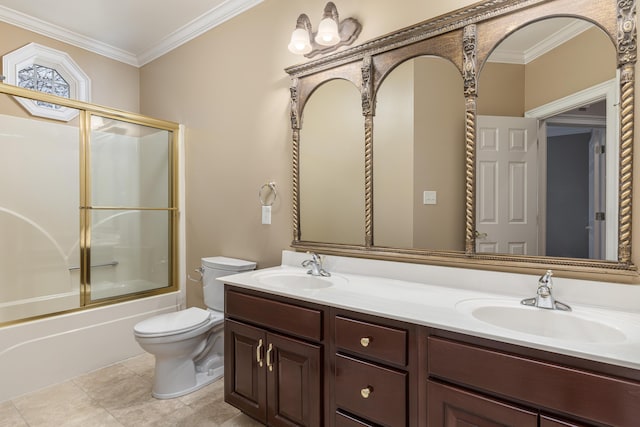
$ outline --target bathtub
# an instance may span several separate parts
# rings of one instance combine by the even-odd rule
[[[182,291],[164,294],[50,317],[0,328],[0,402],[49,386],[143,353],[133,336],[133,328],[136,323],[154,315],[175,311],[182,308],[184,300]]]
[[[62,312],[78,308],[80,303],[80,294],[78,289],[74,291],[24,299],[2,303],[0,303],[0,323],[30,318],[51,313]],[[103,282],[92,285],[91,290],[92,300],[100,300],[106,298],[117,296],[121,296],[156,289],[158,285],[152,282],[144,280],[129,280],[131,281],[117,283],[109,282]]]

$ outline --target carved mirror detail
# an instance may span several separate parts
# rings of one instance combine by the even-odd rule
[[[630,277],[637,273],[631,255],[632,156],[634,137],[634,98],[636,50],[636,2],[627,0],[488,0],[421,23],[363,44],[286,70],[294,78],[291,90],[291,118],[293,145],[293,247],[302,250],[458,266],[473,266],[514,271],[551,268],[574,274],[614,274]],[[608,205],[617,204],[617,225],[614,229],[613,250],[607,249],[607,255],[583,257],[565,256],[548,256],[544,250],[529,253],[519,249],[491,253],[478,248],[484,233],[477,227],[479,203],[485,203],[484,199],[478,200],[478,167],[479,109],[486,95],[481,80],[489,57],[497,46],[517,30],[539,21],[570,17],[588,23],[605,34],[616,52],[617,83],[615,87],[619,94],[617,149],[617,198],[607,200]],[[421,57],[450,63],[451,74],[458,74],[461,84],[445,100],[460,99],[460,128],[441,147],[454,148],[459,141],[460,159],[443,161],[449,167],[461,170],[449,184],[461,187],[460,195],[438,187],[430,180],[406,184],[415,187],[403,209],[394,197],[383,197],[384,182],[396,182],[383,175],[394,170],[407,174],[394,165],[388,155],[395,149],[388,135],[394,131],[383,122],[391,109],[384,83],[404,64],[417,64]],[[321,233],[310,233],[301,214],[306,208],[304,188],[300,180],[304,179],[306,155],[302,148],[308,139],[310,143],[316,135],[307,135],[305,127],[311,119],[306,110],[326,82],[337,79],[349,81],[360,91],[360,116],[353,129],[360,127],[359,143],[363,154],[357,169],[364,172],[361,193],[350,190],[350,197],[363,198],[362,225],[355,227],[363,234],[361,239],[340,240]],[[444,202],[450,197],[459,199],[459,208],[452,209],[449,216],[459,218],[459,229],[449,233],[458,243],[441,245],[430,231],[422,235],[398,239],[393,236],[393,223],[405,225],[412,220],[410,209],[422,204],[422,195],[426,204]],[[425,156],[438,157],[438,146],[432,151],[418,154],[421,158]],[[383,133],[387,133],[387,146],[382,149]],[[408,152],[417,148],[408,145],[404,148]],[[405,121],[405,117],[397,116],[398,123]],[[333,124],[325,121],[324,126],[329,127]],[[412,223],[416,234],[419,227]],[[333,150],[340,151],[340,143]],[[407,190],[400,183],[398,189]],[[394,192],[387,187],[387,195]]]

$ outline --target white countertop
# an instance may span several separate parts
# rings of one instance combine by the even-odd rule
[[[305,279],[307,269],[300,267],[300,261],[309,258],[307,254],[284,251],[282,266],[219,277],[220,281],[245,288],[296,299],[446,330],[632,368],[640,370],[640,286],[592,282],[567,279],[555,279],[554,297],[572,307],[572,313],[542,313],[553,316],[557,314],[595,320],[624,334],[624,338],[592,342],[572,339],[571,331],[561,338],[553,338],[492,325],[473,316],[470,310],[484,305],[519,308],[523,310],[544,310],[537,308],[520,306],[521,299],[535,296],[538,277],[534,276],[472,270],[340,257],[325,257],[324,266],[333,276],[328,279],[316,278],[330,282],[331,286],[312,289],[277,283],[285,276],[295,281],[295,277]],[[598,305],[584,303],[591,296]],[[563,292],[556,292],[561,285],[565,288]]]

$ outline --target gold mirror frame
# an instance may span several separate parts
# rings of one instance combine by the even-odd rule
[[[636,0],[487,0],[423,22],[326,57],[284,70],[292,77],[291,96],[291,120],[293,147],[293,235],[292,248],[341,255],[466,267],[525,272],[551,268],[572,277],[601,278],[603,274],[610,280],[627,282],[638,276],[631,255],[632,197],[635,83],[635,64],[637,57]],[[618,261],[613,261],[500,254],[481,254],[475,252],[476,156],[477,85],[479,64],[483,64],[495,46],[514,30],[536,21],[557,16],[575,17],[593,23],[607,34],[616,48],[620,90],[618,230]],[[457,67],[464,80],[465,116],[465,250],[457,252],[398,248],[375,246],[373,231],[373,131],[377,90],[388,73],[405,60],[422,55],[432,55],[448,59]],[[301,240],[299,181],[299,151],[302,111],[311,94],[322,84],[333,79],[347,79],[361,89],[365,152],[365,244],[361,246],[305,241]]]

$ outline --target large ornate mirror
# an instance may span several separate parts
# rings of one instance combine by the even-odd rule
[[[337,53],[285,70],[293,77],[291,104],[293,147],[294,248],[329,253],[513,271],[528,271],[552,268],[564,275],[628,281],[638,278],[631,250],[631,209],[636,41],[636,1],[594,0],[487,0]],[[332,235],[324,228],[313,229],[311,218],[323,215],[307,175],[311,145],[324,140],[326,150],[353,164],[349,202],[336,202],[345,210],[357,204],[363,208],[356,214],[332,219],[358,235]],[[359,102],[359,112],[335,118],[314,112],[314,98],[322,93],[323,85],[343,78],[350,105]],[[327,180],[344,181],[342,174],[316,167],[314,174]],[[330,139],[340,143],[331,149],[323,133],[336,131]],[[520,236],[522,225],[528,225],[529,241]],[[496,152],[497,147],[507,147],[515,157]],[[352,134],[336,130],[352,126]],[[506,119],[517,118],[524,123],[513,124]],[[351,150],[357,137],[358,154]]]
[[[516,255],[562,257],[617,261],[618,144],[617,139],[619,124],[617,102],[616,53],[614,44],[605,31],[582,19],[555,17],[534,22],[514,31],[493,50],[479,74],[478,88],[476,162],[476,253],[504,253]]]

